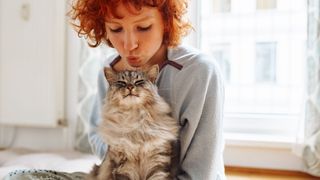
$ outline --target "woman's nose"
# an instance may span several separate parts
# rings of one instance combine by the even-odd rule
[[[130,51],[134,50],[135,49],[139,46],[137,37],[136,36],[134,33],[127,32],[124,38],[124,46],[125,50]]]

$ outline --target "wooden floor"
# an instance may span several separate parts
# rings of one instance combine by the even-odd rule
[[[227,180],[320,180],[320,178],[314,177],[304,173],[300,172],[285,171],[275,170],[267,170],[246,168],[232,167],[226,167],[226,172]]]

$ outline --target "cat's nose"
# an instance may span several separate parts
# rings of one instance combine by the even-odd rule
[[[130,91],[135,87],[131,84],[128,84],[127,87],[127,89],[131,90]]]

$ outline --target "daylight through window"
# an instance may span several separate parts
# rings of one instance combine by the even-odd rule
[[[225,80],[226,99],[225,100],[225,127],[227,132],[234,133],[251,133],[270,135],[270,134],[290,138],[294,138],[297,126],[297,121],[303,116],[304,74],[304,68],[307,32],[306,1],[301,0],[202,0],[200,8],[200,46],[202,50],[212,55],[220,66]],[[272,11],[265,11],[265,9],[272,9]]]

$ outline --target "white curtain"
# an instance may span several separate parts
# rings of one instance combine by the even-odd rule
[[[80,66],[78,74],[79,81],[79,85],[78,89],[79,93],[78,102],[78,116],[76,132],[75,141],[75,149],[84,152],[92,152],[88,142],[89,119],[94,100],[94,97],[96,93],[97,87],[97,78],[98,72],[101,68],[108,54],[112,49],[102,45],[98,47],[94,48],[89,47],[86,41],[84,39],[81,45],[81,53],[79,62]]]
[[[320,0],[308,0],[308,23],[307,60],[307,95],[305,123],[305,145],[303,151],[303,157],[306,167],[306,172],[307,172],[315,176],[320,176],[320,10]]]

